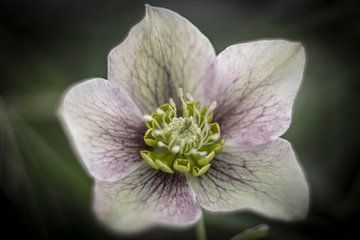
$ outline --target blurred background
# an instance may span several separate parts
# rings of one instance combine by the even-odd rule
[[[109,50],[123,40],[131,27],[144,16],[144,1],[88,0],[73,1],[69,0],[5,1],[0,2],[0,197],[0,214],[2,234],[10,234],[11,238],[24,237],[28,239],[121,239],[124,237],[111,234],[96,222],[90,211],[92,181],[86,174],[74,155],[55,115],[56,109],[62,94],[69,85],[83,79],[96,76],[106,78],[107,56]],[[189,19],[211,40],[217,52],[234,43],[266,38],[284,38],[302,42],[307,52],[307,62],[304,80],[295,105],[292,125],[284,137],[292,142],[307,175],[311,189],[311,203],[309,215],[305,220],[293,223],[273,221],[247,212],[215,215],[206,213],[206,224],[209,239],[228,239],[245,228],[261,223],[270,224],[270,235],[265,239],[359,239],[360,179],[359,163],[360,131],[360,81],[359,77],[360,59],[360,10],[355,1],[189,1],[149,1],[147,3],[172,9]],[[192,227],[184,231],[171,231],[166,229],[156,228],[142,235],[135,236],[130,239],[195,239],[195,231]]]

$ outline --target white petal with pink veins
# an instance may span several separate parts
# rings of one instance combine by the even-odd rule
[[[127,89],[131,96],[139,106],[143,112],[147,114],[152,112],[160,105],[168,101],[170,97],[176,98],[178,88],[183,87],[185,92],[189,92],[200,98],[202,93],[202,82],[207,72],[215,58],[215,52],[210,42],[198,29],[187,20],[173,11],[162,8],[146,6],[146,16],[142,21],[132,28],[127,38],[118,46],[111,51],[108,58],[108,77],[110,81],[114,81]]]
[[[94,190],[94,207],[95,213],[98,219],[111,229],[125,233],[133,233],[147,228],[154,225],[162,225],[176,227],[180,227],[193,224],[200,218],[201,211],[196,202],[195,197],[189,188],[184,174],[170,174],[155,170],[144,164],[128,176],[115,183],[108,183],[96,182]]]
[[[59,110],[59,114],[63,124],[71,140],[73,147],[91,175],[100,180],[107,181],[115,181],[126,175],[135,169],[142,161],[139,152],[144,146],[142,137],[145,131],[145,128],[140,111],[125,91],[115,84],[103,79],[92,79],[83,82],[72,87],[65,94]]]
[[[218,102],[215,119],[219,122],[225,141],[229,144],[261,144],[275,139],[283,134],[290,126],[293,102],[301,82],[305,63],[305,54],[302,45],[298,43],[281,40],[264,40],[255,42],[234,45],[229,47],[219,54],[216,65],[216,74],[214,91],[212,94]]]
[[[199,204],[204,208],[210,211],[221,212],[243,210],[250,210],[269,217],[286,220],[293,220],[305,217],[308,210],[309,192],[306,180],[302,169],[296,159],[291,146],[286,140],[278,139],[267,144],[256,146],[226,146],[223,152],[219,154],[213,159],[211,168],[204,176],[198,177],[189,177],[190,184],[195,191]]]

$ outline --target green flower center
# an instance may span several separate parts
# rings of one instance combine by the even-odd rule
[[[195,176],[200,176],[206,173],[209,169],[214,156],[222,150],[224,145],[224,141],[221,137],[219,124],[213,121],[213,111],[217,105],[215,101],[208,107],[201,107],[200,102],[194,99],[190,94],[186,94],[186,101],[184,98],[182,89],[179,89],[179,97],[181,101],[181,111],[178,111],[174,100],[170,98],[169,103],[162,104],[155,112],[150,115],[145,115],[147,130],[144,136],[144,140],[147,145],[151,147],[151,150],[144,150],[140,151],[141,157],[152,167],[163,171],[167,173],[174,173],[174,171],[185,173],[190,173]]]

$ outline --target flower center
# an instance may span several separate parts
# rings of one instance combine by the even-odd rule
[[[140,151],[141,157],[152,167],[163,171],[167,173],[174,173],[174,171],[185,173],[189,172],[195,176],[201,176],[207,172],[216,153],[220,152],[223,148],[224,142],[220,135],[220,128],[218,123],[212,122],[213,118],[213,111],[217,105],[215,101],[208,107],[201,107],[199,101],[194,99],[190,94],[186,94],[186,100],[185,100],[182,89],[179,89],[179,96],[181,103],[181,115],[173,99],[169,99],[169,103],[162,104],[155,112],[150,115],[145,115],[147,130],[144,136],[144,140],[147,145],[151,147],[151,150],[144,150]]]
[[[175,146],[179,146],[183,147],[191,144],[195,142],[200,134],[201,134],[201,130],[197,124],[194,118],[192,116],[190,117],[185,117],[173,118],[169,124],[169,125],[165,127],[164,132],[165,135],[169,135],[170,142],[173,142]]]

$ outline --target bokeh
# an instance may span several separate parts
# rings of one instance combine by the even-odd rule
[[[74,155],[56,117],[56,110],[63,91],[77,81],[96,76],[106,78],[108,51],[123,40],[131,27],[144,16],[144,1],[88,0],[73,1],[69,0],[9,1],[0,2],[0,199],[0,214],[2,234],[9,234],[11,238],[42,239],[124,239],[125,237],[111,234],[94,219],[91,210],[92,181],[87,175]],[[360,61],[360,10],[355,1],[198,1],[150,1],[146,3],[171,9],[191,20],[211,40],[217,52],[234,43],[267,38],[283,38],[302,42],[306,50],[307,61],[303,84],[295,104],[292,125],[284,137],[291,141],[306,172],[311,190],[311,205],[308,217],[302,221],[290,223],[270,220],[248,212],[225,214],[205,214],[205,220],[209,239],[228,239],[245,228],[262,223],[270,224],[270,235],[265,239],[358,239],[360,192],[359,150],[360,144],[360,81],[359,77]],[[191,228],[181,231],[156,228],[143,234],[131,237],[131,239],[195,239],[195,230]]]

